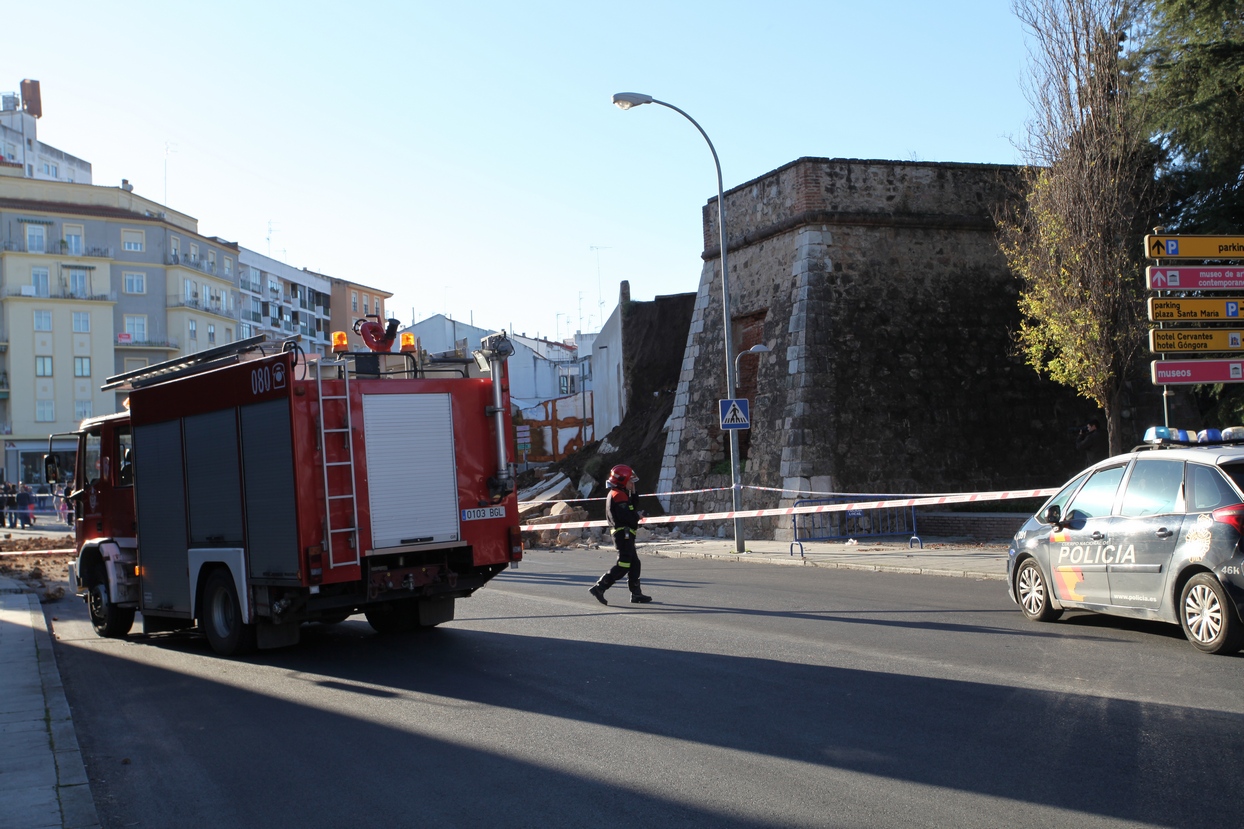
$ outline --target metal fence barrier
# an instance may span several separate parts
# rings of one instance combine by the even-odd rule
[[[793,516],[794,538],[796,542],[907,535],[916,536],[916,515],[914,506],[848,510],[835,512],[797,514]],[[874,500],[882,500],[902,497],[898,496],[868,494],[864,496],[852,493],[825,499],[801,500],[794,503],[796,507],[850,502],[859,500],[863,497]]]

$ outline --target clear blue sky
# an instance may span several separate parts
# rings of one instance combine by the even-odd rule
[[[701,208],[717,192],[711,155],[695,128],[671,110],[650,106],[624,112],[609,104],[613,92],[638,91],[675,104],[695,116],[717,146],[727,190],[801,156],[1012,163],[1029,109],[1020,89],[1027,57],[1024,33],[1005,0],[825,2],[489,2],[129,2],[45,0],[6,35],[0,90],[15,90],[24,77],[41,80],[44,111],[39,138],[93,163],[94,184],[114,186],[127,177],[141,195],[197,217],[201,229],[285,261],[393,291],[389,312],[408,322],[437,313],[547,337],[597,329],[616,304],[618,281],[628,279],[635,299],[696,290],[702,249]]]

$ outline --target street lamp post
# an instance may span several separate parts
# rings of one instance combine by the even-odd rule
[[[717,176],[719,241],[721,263],[723,324],[727,389],[727,397],[733,399],[735,395],[736,366],[732,359],[733,351],[727,259],[726,225],[721,167],[715,148],[705,131],[689,114],[674,105],[655,99],[650,95],[639,93],[619,93],[612,96],[612,102],[623,110],[650,103],[660,105],[675,111],[692,123],[700,133],[708,145],[714,161]],[[739,457],[739,443],[737,430],[729,429],[733,511],[737,513],[742,509]],[[745,553],[745,541],[741,518],[734,517],[734,533],[737,553]]]
[[[735,356],[735,376],[738,377],[740,373],[740,362],[742,357],[749,354],[754,354],[758,355],[762,353],[769,353],[770,349],[765,344],[756,344],[746,351],[741,352]]]

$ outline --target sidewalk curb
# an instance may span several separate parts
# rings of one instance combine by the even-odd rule
[[[661,549],[650,546],[641,551],[647,554],[669,558],[693,558],[742,563],[805,566],[874,572],[885,572],[1006,581],[1005,574],[979,572],[966,570],[900,566],[819,560],[809,558],[772,556],[747,553],[720,553]]]
[[[46,717],[57,774],[57,792],[64,829],[95,829],[100,825],[74,726],[53,650],[52,638],[38,596],[32,593],[26,593],[32,620],[32,628],[46,708]]]

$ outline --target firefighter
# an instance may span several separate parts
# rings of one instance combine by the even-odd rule
[[[617,465],[612,468],[607,483],[606,518],[618,552],[618,562],[599,579],[589,592],[601,603],[608,604],[604,592],[625,575],[627,579],[632,603],[647,603],[653,600],[642,593],[640,582],[641,565],[635,546],[635,536],[642,514],[635,507],[635,487],[638,477],[628,465]]]

